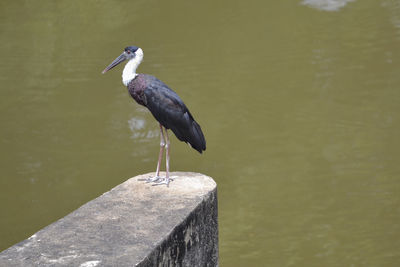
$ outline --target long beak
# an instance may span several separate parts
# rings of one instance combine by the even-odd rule
[[[102,71],[103,75],[105,73],[116,66],[122,62],[126,60],[126,55],[124,51],[120,56],[119,56],[108,66]]]

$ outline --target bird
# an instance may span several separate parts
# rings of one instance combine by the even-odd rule
[[[170,159],[170,143],[167,130],[171,130],[179,140],[185,142],[191,147],[201,153],[206,150],[206,140],[199,124],[197,123],[187,107],[177,93],[170,88],[163,82],[152,75],[147,74],[135,73],[143,58],[144,54],[142,48],[135,46],[129,46],[124,49],[124,51],[101,72],[104,74],[121,63],[127,61],[122,74],[122,82],[127,88],[132,98],[139,104],[147,108],[158,122],[160,130],[160,148],[155,176],[147,178],[146,182],[156,185],[164,184],[168,187],[171,180],[169,167]],[[166,174],[165,178],[160,176],[160,167],[164,152],[164,147],[166,156]]]

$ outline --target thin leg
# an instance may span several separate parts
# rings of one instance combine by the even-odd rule
[[[168,135],[167,129],[165,129],[166,149],[166,183],[168,187],[170,179],[169,174],[169,168],[170,152],[170,143]]]
[[[161,178],[159,174],[160,170],[161,163],[163,155],[165,145],[165,140],[163,130],[163,126],[160,124],[159,123],[160,129],[160,148],[158,160],[156,172],[156,176],[155,177],[151,177],[146,180],[148,182],[155,182],[160,180]]]
[[[156,181],[154,185],[157,185],[166,184],[168,188],[169,185],[169,183],[172,179],[173,180],[169,175],[169,169],[170,151],[170,143],[168,135],[167,129],[165,129],[165,138],[166,142],[165,146],[166,150],[166,178],[158,181]]]
[[[165,144],[166,146],[163,130],[163,126],[160,124],[159,123],[160,129],[160,148],[158,161],[157,166],[156,172],[156,176],[159,177],[160,168],[163,155]]]

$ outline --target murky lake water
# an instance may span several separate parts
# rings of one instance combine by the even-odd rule
[[[121,82],[122,67],[101,76],[101,72],[128,44],[143,47],[145,56],[139,72],[153,74],[168,84],[180,95],[203,128],[207,141],[207,151],[200,155],[172,137],[172,170],[200,172],[214,177],[219,186],[220,258],[221,266],[400,266],[400,250],[400,1],[390,0],[341,1],[337,0],[294,0],[290,1],[118,1],[3,1],[0,5],[0,56],[0,159],[2,172],[0,182],[0,250],[7,248],[129,178],[138,174],[154,171],[159,147],[158,127],[150,113],[132,101]]]

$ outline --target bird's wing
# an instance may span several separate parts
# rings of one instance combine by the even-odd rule
[[[158,121],[166,128],[172,130],[179,140],[189,143],[190,145],[201,153],[206,148],[205,139],[200,127],[194,119],[184,103],[176,93],[163,83],[161,81],[155,86],[149,86],[144,92],[146,99],[146,105],[156,119]]]

